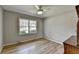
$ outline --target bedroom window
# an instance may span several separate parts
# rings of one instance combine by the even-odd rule
[[[31,34],[32,33],[36,33],[37,31],[37,22],[34,20],[30,20],[29,29]]]
[[[37,33],[37,21],[36,20],[32,20],[21,18],[19,18],[19,34],[22,35],[29,34],[33,34]]]

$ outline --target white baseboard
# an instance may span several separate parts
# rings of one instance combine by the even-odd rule
[[[16,44],[18,42],[13,42],[9,43],[3,44],[3,48],[5,46]]]
[[[52,39],[52,40],[46,37],[44,37],[46,39],[57,43],[62,44],[64,43],[59,41],[58,41],[54,39]],[[31,40],[29,39],[33,40],[34,39],[43,38],[41,37],[35,37],[37,38],[32,38],[28,39],[29,40],[18,41],[21,42],[26,42]],[[3,46],[12,45],[17,43],[19,42],[10,42],[12,43],[3,44]]]
[[[58,43],[63,45],[63,42],[58,41],[54,39],[52,39],[52,40],[46,37],[45,38],[45,39]]]
[[[52,41],[63,45],[63,42],[62,42],[55,40],[49,40]]]
[[[12,42],[4,44],[2,45],[4,46],[16,44],[19,42],[26,42],[36,39],[41,38],[43,37],[37,37],[35,38],[31,38],[26,40],[22,40],[17,42]]]

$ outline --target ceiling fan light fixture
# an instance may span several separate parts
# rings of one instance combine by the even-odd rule
[[[42,15],[43,13],[43,11],[42,10],[38,10],[37,13],[38,15]]]

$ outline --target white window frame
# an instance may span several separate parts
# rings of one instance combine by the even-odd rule
[[[19,33],[20,35],[32,34],[36,34],[37,32],[37,20],[32,20],[24,18],[19,18]],[[27,32],[26,34],[24,30],[24,34],[22,32],[21,34],[20,28],[21,30],[20,25],[20,19],[23,19],[28,20],[28,34]],[[34,32],[29,31],[32,29],[29,29],[33,26],[30,26],[30,23],[31,21],[35,21],[36,22],[36,26],[34,27],[36,27],[36,31]],[[23,27],[24,27],[24,26],[23,25]]]

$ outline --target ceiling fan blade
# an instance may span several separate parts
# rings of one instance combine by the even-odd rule
[[[47,9],[43,9],[43,11],[49,11]]]
[[[35,7],[36,9],[40,9],[38,5],[35,5]]]

